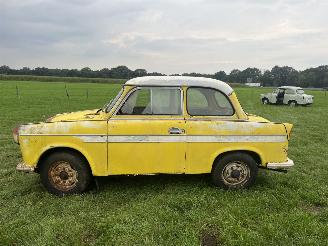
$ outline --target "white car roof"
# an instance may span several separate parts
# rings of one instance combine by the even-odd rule
[[[291,86],[282,86],[278,88],[291,89],[296,90],[299,89],[303,89],[301,87]]]
[[[143,77],[140,77],[129,80],[124,85],[145,86],[192,86],[207,87],[216,89],[221,91],[227,95],[230,95],[234,90],[226,83],[219,80],[201,77],[176,76],[147,76]]]

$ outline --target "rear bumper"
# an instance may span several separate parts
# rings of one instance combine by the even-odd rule
[[[25,163],[21,162],[23,163],[18,163],[16,167],[16,170],[19,171],[29,173],[35,172],[35,168],[33,167],[27,166]]]
[[[268,163],[267,166],[268,169],[273,169],[277,170],[282,169],[288,169],[294,166],[294,164],[293,160],[292,160],[288,158],[287,161],[288,162],[276,163]]]

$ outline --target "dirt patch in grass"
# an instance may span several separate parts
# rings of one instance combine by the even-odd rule
[[[87,232],[86,232],[82,235],[81,242],[82,245],[89,245],[95,243],[96,239],[97,241],[98,235],[96,233],[89,231]]]
[[[201,232],[201,236],[200,240],[201,242],[201,246],[215,246],[222,245],[219,235],[218,228],[212,225],[208,226],[207,224]]]
[[[303,210],[310,213],[315,215],[320,214],[322,210],[326,207],[324,204],[316,203],[312,204],[302,204],[302,206]]]

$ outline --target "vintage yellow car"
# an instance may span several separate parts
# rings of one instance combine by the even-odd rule
[[[225,189],[235,189],[248,187],[254,183],[259,168],[278,170],[286,170],[295,164],[287,157],[287,153],[292,124],[286,123],[273,123],[261,117],[244,113],[232,88],[224,82],[212,79],[177,76],[152,76],[131,79],[125,83],[116,97],[101,109],[58,114],[41,123],[21,125],[13,130],[13,136],[16,143],[20,144],[23,162],[17,165],[17,170],[28,172],[36,172],[40,174],[42,182],[49,192],[59,195],[84,192],[94,176],[160,174],[194,174],[211,173],[214,184]]]

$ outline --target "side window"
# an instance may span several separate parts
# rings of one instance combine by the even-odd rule
[[[286,89],[285,94],[295,94],[295,92],[294,91],[290,89]]]
[[[230,101],[228,100],[227,99],[221,92],[216,91],[214,95],[218,106],[222,108],[227,108],[231,107]]]
[[[210,88],[194,87],[190,87],[187,91],[187,110],[189,115],[196,116],[230,116],[234,114],[234,110],[229,100],[224,94],[217,90]]]
[[[188,106],[191,108],[204,108],[204,109],[208,107],[208,102],[204,94],[202,94],[200,90],[195,90],[197,89],[190,88],[188,91],[188,96],[190,99],[188,102]]]
[[[179,88],[174,88],[154,87],[152,88],[147,87],[143,88],[139,88],[131,94],[121,107],[117,114],[122,115],[182,115],[181,106],[181,92]]]

